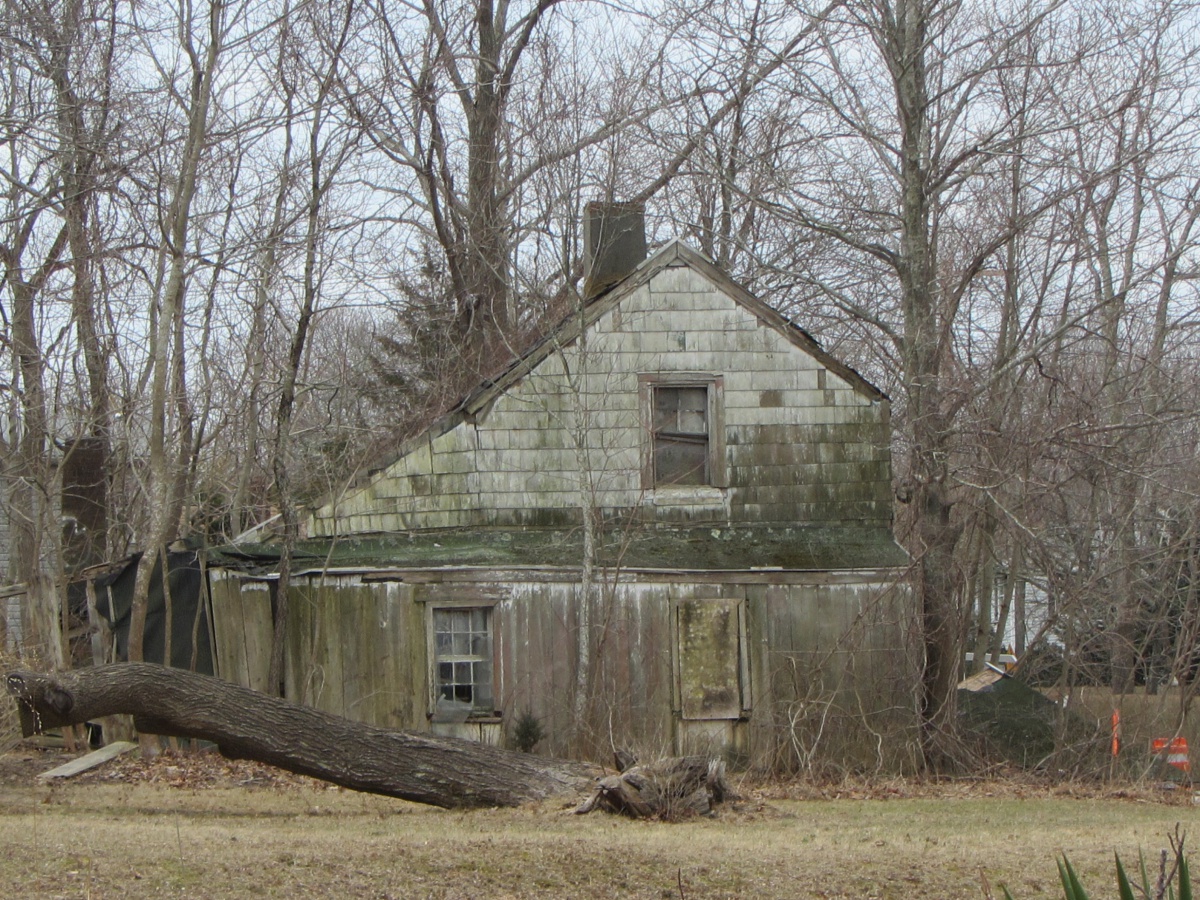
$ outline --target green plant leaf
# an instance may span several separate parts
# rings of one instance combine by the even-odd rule
[[[1058,871],[1063,888],[1065,900],[1076,900],[1067,871],[1064,867],[1063,860],[1057,860]]]
[[[1147,898],[1151,897],[1150,888],[1150,884],[1146,867],[1144,852],[1139,848],[1139,856],[1140,870],[1142,885],[1143,896]]]
[[[1131,881],[1119,855],[1114,852],[1119,896],[1119,900],[1148,900],[1152,896],[1144,853],[1139,850],[1140,887],[1135,887]],[[1056,862],[1063,889],[1064,900],[1090,900],[1067,855],[1063,854]],[[1178,891],[1173,883],[1167,885],[1167,900],[1194,900],[1189,865],[1185,855],[1180,848],[1176,853],[1176,870],[1178,877]],[[1003,900],[1014,900],[1006,885],[1001,884]]]
[[[1137,900],[1136,896],[1130,883],[1118,853],[1114,853],[1115,859],[1120,900]]]
[[[1064,891],[1064,900],[1088,900],[1087,894],[1069,860],[1065,854],[1058,863],[1060,878],[1062,882]]]

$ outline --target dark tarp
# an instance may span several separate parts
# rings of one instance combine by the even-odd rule
[[[958,694],[959,709],[967,732],[982,740],[990,755],[1023,767],[1034,767],[1055,750],[1055,725],[1059,710],[1053,702],[1017,678],[998,673],[992,673],[994,678],[971,679],[961,685]],[[978,680],[979,686],[970,684]]]
[[[199,557],[194,550],[168,552],[169,591],[171,600],[171,666],[210,675],[214,673],[209,614]],[[97,611],[107,622],[116,635],[118,660],[127,660],[132,602],[137,569],[142,554],[136,554],[121,568],[95,579]],[[166,644],[166,606],[161,555],[155,563],[151,579],[144,636],[143,658],[145,662],[163,663]]]

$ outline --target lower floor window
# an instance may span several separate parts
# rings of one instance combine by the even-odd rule
[[[447,608],[433,610],[436,681],[436,699],[439,710],[457,709],[469,714],[491,714],[494,710],[492,660],[491,608]]]

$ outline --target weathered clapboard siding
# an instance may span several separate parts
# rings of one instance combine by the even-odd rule
[[[901,718],[911,703],[896,672],[905,657],[904,597],[881,583],[851,581],[851,573],[776,573],[777,584],[756,583],[750,574],[723,582],[662,573],[624,574],[596,585],[594,621],[606,623],[598,632],[588,722],[591,746],[628,745],[647,755],[725,747],[741,754],[744,762],[766,766],[795,753],[795,728],[846,748],[842,758],[871,765],[877,748],[866,725],[879,729],[881,718]],[[495,683],[503,737],[526,709],[539,718],[548,735],[541,751],[562,754],[577,749],[566,743],[575,726],[574,695],[580,586],[568,574],[525,580],[512,571],[493,581],[478,581],[476,572],[441,572],[308,576],[294,583],[285,686],[289,698],[356,720],[405,729],[429,730],[432,692],[427,610],[446,603],[487,604],[493,609]],[[740,632],[730,652],[741,655],[741,716],[685,716],[675,612],[682,604],[720,600],[739,609]],[[245,684],[264,677],[270,646],[266,582],[217,573],[213,585],[214,610],[220,610],[217,647],[222,677]],[[249,641],[233,627],[235,609],[247,610]]]
[[[586,342],[568,336],[530,370],[443,433],[431,432],[367,482],[313,513],[313,535],[474,526],[547,525],[576,520],[585,504],[611,511],[639,509],[654,518],[656,509],[670,508],[667,519],[723,522],[890,521],[890,431],[887,400],[835,372],[828,361],[807,352],[734,294],[731,286],[679,249],[677,261],[651,269],[653,274],[618,298],[589,325]],[[723,433],[728,484],[719,503],[661,503],[641,483],[646,433],[638,375],[671,373],[721,376]]]

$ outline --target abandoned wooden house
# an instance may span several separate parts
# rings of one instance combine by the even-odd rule
[[[907,592],[898,587],[907,559],[892,536],[889,403],[881,392],[699,253],[673,241],[647,258],[640,214],[629,210],[587,230],[594,260],[583,309],[394,455],[394,459],[311,512],[305,562],[292,579],[284,690],[286,697],[359,720],[512,744],[521,720],[538,719],[544,753],[591,752],[630,745],[649,755],[717,748],[753,765],[810,753],[833,735],[868,765],[881,759],[881,728],[911,722],[906,637],[911,614]],[[210,569],[217,674],[252,687],[265,687],[275,574],[248,550],[245,564]]]

